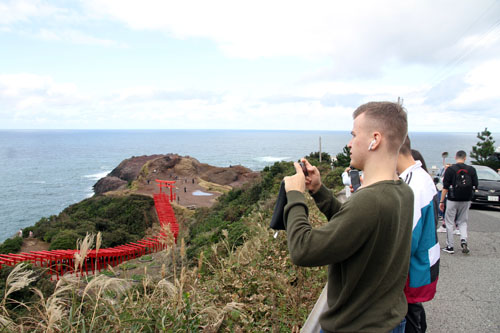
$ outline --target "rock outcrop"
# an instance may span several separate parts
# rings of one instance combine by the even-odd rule
[[[156,179],[167,180],[176,180],[178,188],[183,190],[178,193],[184,197],[183,193],[187,193],[189,185],[197,185],[199,181],[204,181],[221,185],[235,187],[258,177],[259,173],[251,170],[240,165],[225,167],[216,167],[204,163],[200,163],[197,159],[187,156],[182,156],[175,154],[168,154],[164,155],[156,155],[133,157],[123,161],[110,173],[105,177],[99,180],[94,186],[94,190],[95,194],[102,194],[110,191],[125,190],[129,184],[130,190],[143,194],[152,194],[158,191],[155,181]]]
[[[100,194],[111,191],[126,188],[127,184],[135,180],[138,176],[144,164],[151,160],[152,160],[165,155],[150,155],[148,156],[144,155],[137,157],[134,156],[123,161],[105,177],[100,179],[93,187],[95,194]]]
[[[128,183],[126,180],[121,179],[117,177],[108,175],[109,176],[104,177],[97,181],[97,182],[93,187],[95,194],[100,194],[111,191],[117,190],[126,187]]]

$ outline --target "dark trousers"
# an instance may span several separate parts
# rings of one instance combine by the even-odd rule
[[[413,332],[417,333],[421,333],[425,332],[427,328],[425,311],[423,307],[422,303],[408,303],[408,311],[406,317],[406,323],[405,332],[413,333]]]

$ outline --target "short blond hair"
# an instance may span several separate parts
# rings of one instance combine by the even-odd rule
[[[388,139],[389,145],[388,145],[391,150],[397,153],[404,141],[408,133],[407,113],[405,110],[400,104],[392,102],[369,102],[358,107],[353,114],[353,119],[357,118],[359,115],[364,114],[370,120],[370,124],[378,131],[385,135]]]

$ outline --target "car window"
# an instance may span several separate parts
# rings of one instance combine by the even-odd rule
[[[489,168],[476,168],[478,179],[485,180],[493,180],[500,181],[500,175],[496,173],[496,172]]]

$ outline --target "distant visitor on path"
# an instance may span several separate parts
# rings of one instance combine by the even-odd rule
[[[465,164],[466,159],[466,155],[465,151],[461,150],[457,152],[455,157],[456,163],[447,168],[444,174],[443,183],[443,188],[439,207],[441,211],[444,211],[444,202],[447,197],[446,205],[445,220],[447,237],[446,246],[442,251],[452,254],[454,253],[454,228],[456,223],[457,227],[460,232],[462,252],[466,254],[470,251],[468,246],[467,237],[467,229],[468,213],[473,195],[473,191],[478,187],[478,179],[475,168]]]
[[[410,187],[395,174],[399,150],[407,135],[407,114],[400,104],[389,102],[371,102],[358,107],[353,114],[354,121],[351,141],[347,144],[351,152],[351,166],[363,172],[363,185],[342,205],[332,192],[322,184],[319,170],[303,158],[308,174],[304,174],[299,163],[294,163],[297,174],[284,178],[287,201],[284,211],[284,215],[290,258],[294,264],[308,267],[328,265],[327,309],[320,317],[319,321],[323,332],[404,332],[407,303],[404,291],[410,262],[413,210],[413,193]],[[308,219],[308,208],[304,194],[306,188],[312,196],[316,204],[329,222],[318,228],[313,228]]]
[[[23,236],[23,233],[21,228],[18,232],[18,236],[21,237]]]

